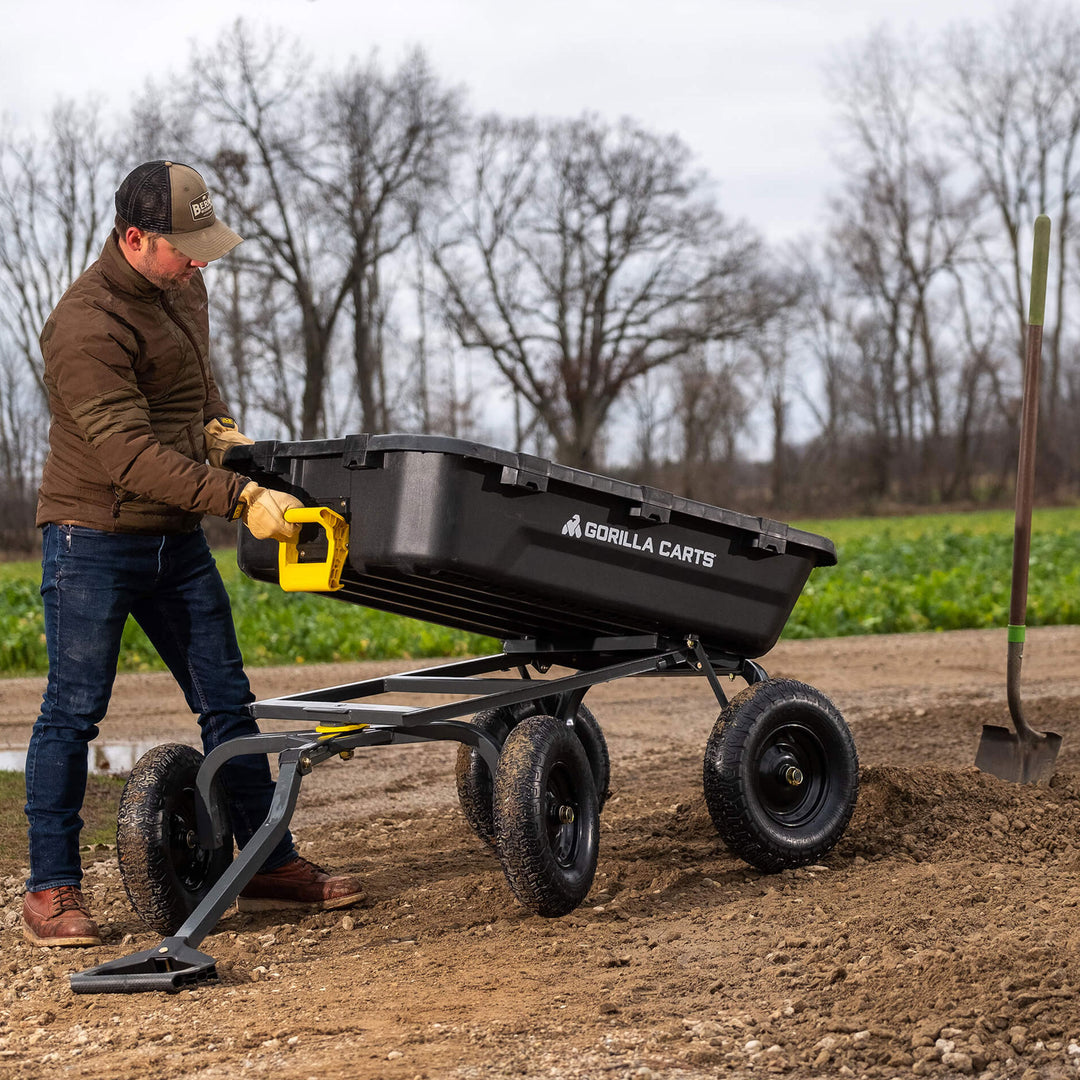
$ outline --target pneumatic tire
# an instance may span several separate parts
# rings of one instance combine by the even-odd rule
[[[859,777],[858,758],[852,736],[841,714],[823,693],[797,680],[781,679],[756,682],[735,696],[719,716],[707,744],[703,774],[705,799],[715,827],[731,852],[764,872],[775,872],[816,862],[834,847],[844,833],[856,805]]]
[[[463,743],[459,746],[456,761],[455,776],[459,802],[468,823],[480,839],[488,846],[494,848],[495,844],[494,816],[492,808],[493,782],[490,770],[478,750]],[[500,745],[504,743],[514,723],[510,710],[504,707],[482,711],[473,717],[471,723],[493,737]]]
[[[598,810],[602,811],[610,793],[610,758],[606,740],[600,726],[593,713],[582,703],[578,708],[574,720],[573,729],[585,751],[592,775],[597,798]]]
[[[506,877],[517,899],[527,910],[545,917],[560,917],[575,909],[587,897],[595,872],[598,855],[599,811],[591,768],[580,740],[566,724],[551,716],[535,716],[522,721],[509,735],[500,756],[494,784],[494,810],[496,846]]]
[[[492,809],[493,781],[490,772],[480,753],[473,747],[463,744],[458,749],[455,768],[455,777],[459,803],[470,826],[486,845],[495,848],[494,814]],[[591,711],[582,703],[576,713],[573,730],[585,751],[592,773],[600,811],[608,798],[610,785],[610,757],[603,731]],[[492,736],[501,746],[517,724],[536,710],[536,702],[527,702],[522,705],[502,707],[483,711],[475,715],[470,722]]]
[[[222,847],[208,851],[198,843],[196,815],[196,776],[204,756],[194,748],[183,744],[165,744],[152,748],[136,763],[121,794],[117,830],[117,851],[123,885],[134,910],[150,928],[168,936],[176,932],[232,862],[232,835]],[[214,784],[212,813],[227,821],[224,798],[218,784]]]

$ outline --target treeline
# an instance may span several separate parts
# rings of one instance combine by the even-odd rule
[[[641,480],[706,500],[779,515],[865,512],[895,505],[988,504],[1009,498],[1015,461],[1032,224],[1041,211],[1054,221],[1038,474],[1043,498],[1069,498],[1079,488],[1080,366],[1074,322],[1078,253],[1073,203],[1080,177],[1080,12],[1071,6],[1020,5],[924,41],[881,30],[833,57],[828,74],[836,107],[833,140],[840,180],[816,230],[793,245],[775,246],[715,197],[714,182],[680,138],[595,114],[568,121],[473,114],[464,88],[447,85],[418,50],[390,68],[375,59],[322,68],[281,33],[241,21],[118,116],[91,102],[58,102],[45,129],[0,132],[0,546],[28,535],[48,421],[37,336],[48,313],[72,279],[95,258],[111,227],[113,190],[134,162],[173,156],[202,170],[221,216],[248,241],[206,272],[212,298],[216,372],[244,430],[259,438],[308,438],[359,431],[419,430],[474,438]]]

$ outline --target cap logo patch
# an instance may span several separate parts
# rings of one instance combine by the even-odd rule
[[[208,192],[204,192],[199,196],[190,202],[191,218],[195,221],[214,216],[214,211],[213,206]]]

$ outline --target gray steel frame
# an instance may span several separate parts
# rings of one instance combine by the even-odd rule
[[[179,929],[156,946],[70,975],[70,986],[77,993],[176,991],[217,977],[215,960],[196,948],[234,902],[289,826],[303,778],[317,765],[335,756],[349,757],[356,749],[381,745],[454,740],[476,748],[494,776],[501,747],[491,735],[459,717],[485,709],[542,700],[546,711],[570,721],[589,687],[627,676],[705,675],[721,707],[728,703],[718,678],[723,674],[755,683],[768,677],[757,662],[708,651],[692,635],[675,644],[649,636],[597,639],[584,643],[552,644],[524,641],[505,642],[503,653],[259,701],[249,706],[254,718],[304,721],[355,729],[329,734],[305,730],[245,736],[220,745],[206,757],[196,777],[199,843],[209,851],[231,841],[228,821],[206,808],[215,806],[209,792],[220,767],[234,756],[255,753],[278,753],[279,772],[268,817]],[[469,695],[460,701],[426,707],[363,703],[360,699],[401,692]],[[544,680],[531,679],[528,668],[545,674],[553,665],[578,668],[575,674]],[[483,678],[489,674],[517,669],[518,678]]]

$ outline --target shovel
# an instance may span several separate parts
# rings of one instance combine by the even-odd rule
[[[1041,214],[1034,224],[1034,244],[1022,407],[1017,483],[1011,592],[1008,632],[1007,699],[1014,730],[998,726],[984,725],[975,761],[978,768],[1009,781],[1021,783],[1034,783],[1051,777],[1062,739],[1059,734],[1032,730],[1023,716],[1020,698],[1020,680],[1025,632],[1037,422],[1039,398],[1039,374],[1049,251],[1050,219]]]

